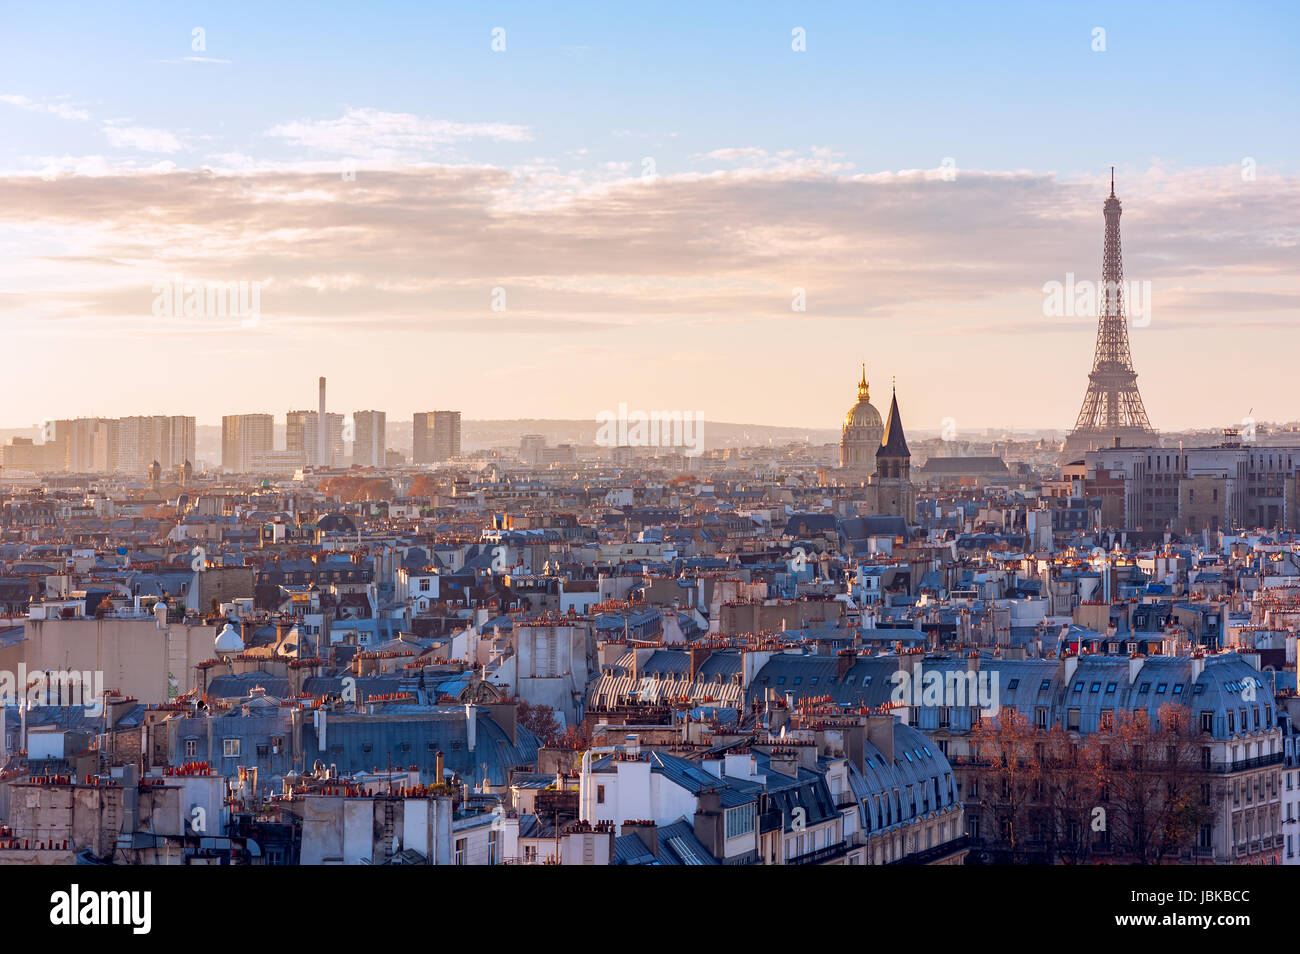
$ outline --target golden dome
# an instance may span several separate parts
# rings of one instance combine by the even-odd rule
[[[883,431],[883,421],[879,412],[869,401],[869,387],[865,374],[865,365],[863,365],[862,376],[858,386],[858,401],[846,414],[844,422],[844,428],[857,427],[875,428]]]

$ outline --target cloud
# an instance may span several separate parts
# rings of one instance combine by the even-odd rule
[[[2,94],[0,98],[0,102],[6,103],[28,111],[49,113],[63,119],[86,120],[90,118],[87,111],[63,102],[43,100],[39,101],[34,101],[25,96],[16,94]]]
[[[262,301],[269,321],[339,329],[367,327],[380,334],[455,329],[551,334],[654,327],[688,329],[768,321],[797,322],[800,328],[860,322],[967,340],[1069,332],[1087,337],[1086,323],[1044,320],[1042,285],[1065,276],[1096,277],[1102,240],[1101,195],[1093,182],[1065,182],[1050,174],[962,171],[955,182],[938,181],[926,170],[846,175],[827,172],[811,154],[785,157],[767,169],[670,176],[593,178],[546,167],[441,166],[359,169],[350,181],[327,163],[308,171],[248,164],[239,169],[165,170],[0,179],[0,222],[61,236],[81,230],[83,245],[57,244],[68,273],[84,268],[83,281],[29,290],[65,316],[146,316],[151,281],[177,272],[203,280],[272,281]],[[1300,182],[1279,176],[1244,185],[1202,171],[1129,182],[1124,193],[1126,275],[1153,282],[1159,329],[1213,327],[1244,311],[1262,327],[1294,313],[1295,222],[1300,215]],[[492,312],[492,288],[505,289],[507,312]],[[792,290],[805,289],[807,312],[791,312]],[[118,262],[109,278],[81,262]],[[19,307],[21,293],[0,308]]]
[[[134,149],[145,152],[170,154],[182,151],[185,147],[175,135],[165,130],[135,126],[124,126],[108,122],[103,127],[103,132],[113,148]]]
[[[503,123],[463,123],[446,120],[422,118],[411,114],[389,112],[368,108],[348,108],[341,117],[325,120],[302,119],[276,125],[266,134],[292,145],[342,155],[378,158],[427,155],[448,144],[476,139],[485,139],[503,142],[528,142],[533,139],[529,127]]]

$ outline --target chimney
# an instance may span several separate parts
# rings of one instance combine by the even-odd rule
[[[694,832],[696,837],[715,858],[722,858],[724,854],[724,839],[723,813],[721,802],[721,793],[717,790],[705,790],[699,794],[694,819]]]
[[[866,728],[867,738],[873,746],[879,750],[888,763],[892,764],[894,757],[894,728],[897,720],[891,713],[868,715]]]
[[[442,750],[438,750],[435,755],[435,770],[436,784],[443,784],[445,781],[445,757]]]
[[[837,662],[837,680],[842,683],[855,664],[857,655],[855,649],[846,649],[839,652]]]
[[[788,727],[791,722],[791,711],[789,705],[777,705],[771,710],[770,731],[775,735],[779,735],[782,728]]]
[[[659,845],[657,829],[657,824],[652,820],[626,820],[623,824],[621,834],[634,834],[638,836],[648,851],[657,858],[659,854]]]
[[[622,641],[612,640],[600,644],[599,651],[601,667],[613,666],[627,652],[628,644]]]
[[[122,832],[135,832],[139,826],[139,789],[138,768],[133,762],[123,765],[122,772],[122,783],[125,819]]]
[[[512,699],[494,703],[488,705],[489,714],[495,723],[504,731],[512,744],[518,744],[517,700]]]
[[[1135,684],[1144,662],[1145,657],[1135,653],[1130,655],[1128,663],[1128,677],[1130,685]],[[1069,679],[1069,675],[1067,673],[1067,683]],[[1192,680],[1195,681],[1195,675]]]
[[[703,664],[711,655],[711,650],[705,646],[692,645],[689,650],[690,681],[695,682],[700,668]]]
[[[855,765],[860,772],[865,772],[865,754],[866,726],[859,721],[844,728],[844,743],[846,756],[851,763]]]
[[[799,765],[799,755],[793,748],[773,748],[769,755],[770,765],[773,771],[792,778],[797,778]]]
[[[476,722],[477,716],[477,709],[472,703],[466,703],[465,708],[467,741],[466,745],[469,752],[474,752],[476,748],[477,726]]]

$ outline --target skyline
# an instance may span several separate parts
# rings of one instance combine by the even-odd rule
[[[1005,874],[1081,896],[1074,928],[1252,928],[1285,918],[1277,870],[1300,859],[1300,417],[1290,356],[1300,352],[1300,132],[1299,5],[1281,0],[1158,0],[604,4],[390,0],[375,5],[53,1],[6,10],[0,42],[0,320],[7,358],[0,410],[0,865],[24,869],[19,937],[73,926],[178,938],[231,907],[228,891],[197,907],[179,867],[233,867],[273,889],[331,867],[325,901],[378,868],[595,868],[771,867],[884,873],[889,904],[909,914],[948,899],[1026,927],[1061,921],[1058,903],[1023,904]],[[294,920],[373,943],[383,933],[353,905]],[[893,886],[902,871],[978,868],[957,893]],[[1125,873],[1179,867],[1174,890]]]
[[[1260,31],[1205,6],[1134,12],[1103,4],[1081,13],[1013,7],[1003,16],[942,6],[946,31],[922,34],[924,11],[801,11],[766,5],[742,21],[721,10],[692,11],[692,28],[624,12],[593,12],[563,24],[516,6],[434,13],[412,9],[345,30],[339,12],[310,18],[259,9],[255,31],[241,5],[209,14],[151,8],[134,21],[85,10],[57,65],[35,55],[56,28],[20,12],[0,46],[0,107],[12,133],[0,151],[0,314],[13,345],[57,356],[62,386],[53,389],[45,360],[12,367],[4,427],[63,417],[172,413],[218,424],[222,415],[301,407],[315,375],[336,381],[337,407],[458,406],[468,419],[514,419],[527,401],[534,416],[582,420],[619,405],[693,408],[709,419],[791,427],[835,427],[864,359],[875,397],[895,379],[912,427],[1069,429],[1092,357],[1095,320],[1044,317],[1044,284],[1100,277],[1104,196],[1112,163],[1123,202],[1126,274],[1153,287],[1153,321],[1130,335],[1140,386],[1157,431],[1293,418],[1282,355],[1299,343],[1294,222],[1300,219],[1295,130],[1273,120],[1299,84],[1284,68],[1285,30]],[[260,321],[155,317],[156,282],[260,282]],[[1037,79],[1029,85],[996,70],[1013,50]],[[321,61],[350,57],[360,70],[322,71]],[[1106,50],[1090,49],[1095,25],[1105,24]],[[1295,11],[1259,5],[1277,20],[1295,22]],[[806,30],[806,51],[791,50],[794,27]],[[492,52],[496,25],[504,23],[506,49]],[[657,69],[636,73],[652,48]]]

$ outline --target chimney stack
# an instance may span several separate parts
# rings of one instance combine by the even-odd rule
[[[518,734],[517,730],[518,724],[517,714],[518,704],[515,699],[508,699],[503,701],[489,704],[488,709],[493,720],[505,733],[512,744],[518,744]]]
[[[773,748],[769,755],[770,765],[773,771],[792,778],[797,778],[799,765],[799,754],[792,748]]]
[[[657,831],[657,824],[652,820],[625,820],[622,827],[622,834],[636,834],[651,854],[657,858],[659,854],[659,845]]]

